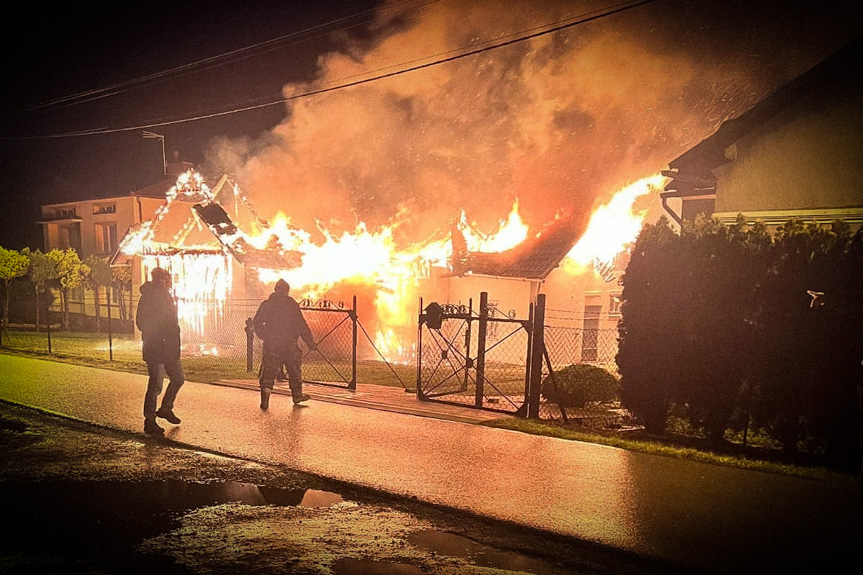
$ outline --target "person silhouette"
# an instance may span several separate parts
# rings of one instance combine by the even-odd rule
[[[311,351],[316,349],[315,341],[298,303],[290,295],[290,287],[285,280],[281,279],[276,282],[273,293],[261,303],[253,319],[255,333],[263,340],[262,361],[259,380],[261,396],[260,409],[268,410],[270,398],[276,377],[281,369],[286,370],[294,405],[307,401],[311,398],[302,392],[302,352],[297,342],[301,337]]]
[[[149,379],[143,405],[144,423],[144,432],[151,436],[160,437],[164,435],[164,430],[156,421],[157,417],[162,418],[173,424],[181,424],[180,420],[173,411],[174,404],[179,391],[184,383],[184,374],[180,357],[181,339],[176,306],[170,292],[172,281],[170,273],[161,267],[156,267],[151,272],[151,280],[140,286],[141,297],[136,312],[136,324],[142,335],[142,356],[147,365]],[[158,398],[162,391],[165,373],[170,379],[161,403],[161,407],[157,410]]]

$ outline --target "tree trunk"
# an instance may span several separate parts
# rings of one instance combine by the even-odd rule
[[[62,320],[62,326],[64,330],[69,331],[70,329],[69,322],[68,299],[68,288],[61,288],[61,298]]]
[[[39,289],[37,285],[34,289],[35,295],[34,302],[35,300],[35,320],[34,327],[37,332],[41,331],[40,324],[40,317],[39,294]]]
[[[9,311],[10,287],[11,280],[5,282],[4,299],[2,321],[2,327],[8,327],[9,323]]]
[[[100,301],[100,297],[99,292],[100,286],[94,284],[93,289],[94,299],[94,303],[96,322],[96,333],[101,333],[101,324]]]

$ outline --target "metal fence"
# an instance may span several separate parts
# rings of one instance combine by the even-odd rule
[[[482,293],[479,308],[432,303],[419,316],[418,396],[422,399],[513,413],[523,416],[566,420],[570,417],[584,417],[584,411],[561,407],[552,401],[555,372],[573,364],[591,364],[605,369],[616,376],[617,331],[613,329],[596,329],[547,325],[544,313],[545,297],[540,295],[527,320],[505,317],[482,303],[487,301],[487,294]],[[614,414],[603,413],[604,425]]]
[[[357,303],[354,297],[351,307],[325,300],[316,302],[306,300],[299,302],[318,346],[315,351],[304,351],[302,378],[306,381],[356,389],[358,347],[365,356],[379,359],[363,361],[361,375],[368,379],[406,387],[413,373],[411,366],[392,366],[379,353],[357,318]],[[256,300],[229,300],[219,305],[210,305],[206,311],[191,318],[181,315],[182,357],[186,371],[211,381],[219,379],[258,379],[263,343],[254,333],[251,321],[261,303]],[[98,332],[73,331],[61,329],[59,311],[43,312],[38,329],[32,325],[14,325],[0,332],[0,348],[91,361],[119,362],[143,367],[140,336],[129,333],[129,322],[117,319],[117,305],[113,304],[110,324],[107,319],[107,308],[103,307],[102,330]]]
[[[547,325],[545,327],[545,343],[553,368],[558,369],[574,364],[584,363],[601,367],[616,376],[618,373],[616,359],[618,348],[618,331],[611,329],[588,329]]]
[[[431,318],[427,312],[421,315],[418,348],[417,389],[420,399],[514,413],[521,411],[525,403],[526,378],[530,340],[530,321],[503,316],[481,300],[479,310],[472,309],[472,304],[465,306],[443,305],[439,318]]]
[[[545,325],[543,335],[545,350],[545,359],[543,363],[542,386],[538,415],[542,419],[567,421],[576,417],[584,427],[608,427],[620,421],[622,412],[604,409],[592,414],[581,409],[565,408],[547,399],[545,395],[554,373],[574,364],[588,364],[603,368],[617,378],[618,374],[616,359],[618,348],[618,331],[613,329],[589,329],[549,325]]]

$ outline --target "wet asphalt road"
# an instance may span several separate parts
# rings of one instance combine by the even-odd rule
[[[282,464],[301,471],[475,513],[714,572],[755,573],[816,570],[820,572],[862,572],[863,512],[857,485],[828,483],[723,467],[632,452],[599,445],[532,436],[504,430],[317,401],[294,409],[288,397],[274,395],[269,412],[260,412],[257,392],[187,381],[175,406],[183,424],[169,427],[168,438],[179,443],[267,463]],[[138,431],[142,426],[141,405],[147,377],[0,354],[0,399],[121,430]]]

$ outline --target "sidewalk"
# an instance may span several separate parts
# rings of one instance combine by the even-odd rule
[[[436,402],[421,401],[417,399],[416,392],[388,386],[358,383],[356,391],[352,391],[343,386],[337,386],[309,383],[305,383],[302,390],[314,400],[324,401],[345,405],[464,423],[476,424],[491,420],[514,417],[510,414]],[[223,379],[210,384],[257,391],[259,387],[257,380],[247,379]],[[276,381],[273,393],[290,397],[289,383]]]
[[[363,386],[354,394],[344,389],[310,390],[316,397],[305,407],[293,407],[289,395],[281,390],[272,398],[269,411],[262,412],[253,382],[186,383],[175,406],[183,423],[168,427],[167,438],[183,445],[287,467],[440,506],[458,509],[690,568],[716,573],[762,573],[791,572],[858,573],[863,567],[860,551],[863,518],[857,482],[830,483],[749,471],[639,453],[599,445],[541,437],[461,422],[464,413],[434,414],[402,390],[376,390]],[[103,426],[141,434],[141,405],[147,377],[143,376],[0,354],[0,400],[24,405]],[[381,401],[387,393],[394,403]],[[410,407],[424,413],[405,412]]]

